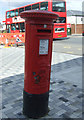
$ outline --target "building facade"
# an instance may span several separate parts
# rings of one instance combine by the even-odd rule
[[[83,12],[81,11],[72,10],[68,10],[67,13],[67,23],[70,23],[71,25],[71,34],[82,34],[83,30],[83,25],[84,27],[83,23],[84,19]]]

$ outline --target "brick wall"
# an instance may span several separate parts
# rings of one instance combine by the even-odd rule
[[[76,29],[77,27],[76,32],[78,34],[82,34],[82,24],[78,24],[77,26],[76,24]]]
[[[77,24],[76,27],[76,34],[82,34],[83,28],[84,30],[84,25],[80,24]],[[72,24],[71,27],[71,34],[75,34],[75,24]]]
[[[73,24],[71,24],[71,34],[75,34],[75,25]]]

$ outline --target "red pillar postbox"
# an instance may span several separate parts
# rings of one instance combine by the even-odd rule
[[[47,11],[31,10],[30,11],[26,11],[21,13],[20,16],[25,19],[25,72],[24,85],[23,102],[23,113],[27,116],[31,118],[38,118],[48,113],[48,103],[49,91],[50,81],[51,63],[52,49],[53,31],[53,20],[57,18],[58,16],[57,14]]]

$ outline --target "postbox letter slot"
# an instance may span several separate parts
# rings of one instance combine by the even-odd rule
[[[38,29],[37,32],[40,33],[51,33],[51,30],[45,29],[47,30],[43,29]]]

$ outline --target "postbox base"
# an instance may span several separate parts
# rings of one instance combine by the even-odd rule
[[[47,114],[49,110],[48,109],[48,104],[49,92],[48,92],[44,94],[30,94],[24,91],[23,92],[23,114],[30,118],[39,118]]]

